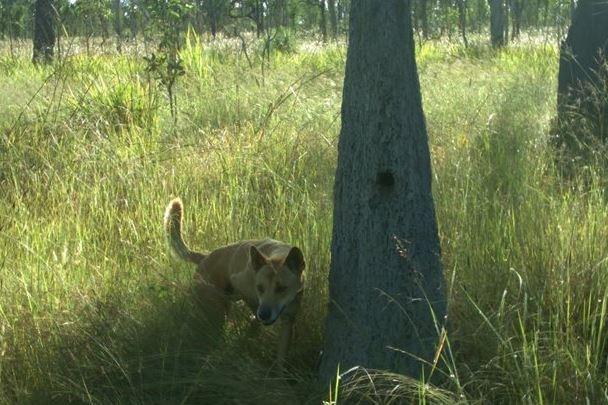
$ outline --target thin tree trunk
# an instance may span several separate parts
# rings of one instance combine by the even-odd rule
[[[338,24],[336,8],[336,0],[328,0],[328,6],[329,16],[330,22],[331,36],[334,41],[337,39],[338,33]]]
[[[337,17],[338,25],[340,25],[345,19],[349,19],[350,7],[350,0],[336,0],[337,2],[337,7],[336,5],[337,13]]]
[[[504,39],[504,43],[505,45],[509,43],[509,30],[510,14],[510,10],[508,6],[508,0],[506,0],[506,5],[504,0],[502,5],[503,11],[503,25],[504,33],[503,35]]]
[[[121,53],[122,51],[122,13],[120,0],[114,0],[114,25],[116,36],[116,47],[118,52]]]
[[[459,26],[459,30],[463,40],[465,47],[468,47],[468,42],[466,32],[466,13],[467,5],[466,0],[457,0],[458,14]]]
[[[448,40],[451,41],[452,37],[453,29],[452,20],[449,15],[450,15],[450,8],[446,5],[442,6],[442,10],[444,14],[442,18],[441,31],[441,36],[443,36],[447,31]]]
[[[504,11],[503,0],[489,0],[490,8],[490,29],[491,43],[493,47],[501,47],[505,45],[505,39],[504,35],[505,29],[505,16]]]
[[[523,14],[523,5],[522,0],[511,0],[512,12],[512,28],[511,39],[514,40],[519,37],[521,29],[522,18]]]
[[[52,63],[54,58],[54,49],[56,37],[56,33],[55,29],[56,23],[56,13],[53,0],[36,0],[34,12],[33,59],[33,63]]]
[[[478,32],[482,29],[484,20],[480,17],[485,15],[486,9],[484,0],[476,0],[477,6],[476,10],[476,14],[478,18],[474,20],[474,29],[477,33]]]
[[[9,22],[8,27],[9,47],[11,60],[15,59],[14,45],[13,30],[13,26],[11,22]]]
[[[342,372],[356,365],[419,376],[424,366],[419,358],[432,363],[438,334],[431,309],[441,323],[445,312],[439,242],[431,189],[431,163],[415,60],[409,1],[397,0],[370,1],[353,0],[350,13],[349,43],[342,103],[342,125],[339,142],[334,194],[334,217],[332,241],[332,258],[329,277],[330,306],[326,327],[325,348],[320,372],[326,382],[334,377],[338,366]]]
[[[420,22],[420,27],[422,32],[422,36],[425,40],[429,38],[430,34],[429,29],[428,17],[427,4],[427,0],[418,0],[417,6],[418,12],[418,18]]]
[[[217,35],[218,30],[219,6],[217,0],[208,0],[206,3],[207,12],[208,16],[210,29],[212,37],[215,39]]]
[[[326,11],[325,0],[319,0],[320,20],[319,22],[320,26],[320,31],[322,35],[322,39],[324,43],[328,41],[327,24]]]
[[[280,0],[275,3],[276,11],[275,10],[276,22],[276,26],[282,27],[289,28],[289,19],[288,0]]]
[[[263,0],[256,0],[254,6],[254,17],[256,25],[256,34],[257,38],[259,38],[264,34],[265,30],[264,22],[263,5]]]

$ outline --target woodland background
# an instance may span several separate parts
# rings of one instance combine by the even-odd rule
[[[449,332],[432,383],[381,372],[335,384],[330,393],[317,377],[326,311],[333,188],[350,2],[346,1],[89,1],[1,1],[0,6],[0,362],[0,403],[347,403],[352,396],[378,404],[414,400],[426,403],[608,403],[606,357],[608,298],[608,209],[606,195],[606,148],[596,143],[564,158],[555,148],[559,46],[570,25],[574,1],[411,1],[416,53],[433,166],[433,186],[448,301]],[[275,331],[271,328],[251,337],[247,311],[237,306],[220,342],[212,339],[199,318],[190,293],[192,269],[171,259],[163,242],[162,214],[167,201],[179,195],[186,203],[185,234],[193,247],[209,248],[240,239],[270,236],[298,244],[307,255],[307,288],[286,376],[272,373]],[[33,9],[50,4],[54,27],[53,52],[32,63]],[[598,107],[608,93],[597,84]]]

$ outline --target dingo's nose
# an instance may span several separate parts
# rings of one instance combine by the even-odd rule
[[[269,308],[265,307],[260,307],[259,309],[258,307],[257,315],[258,319],[264,323],[268,322],[272,316],[272,312]]]

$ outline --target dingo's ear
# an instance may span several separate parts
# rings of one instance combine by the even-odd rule
[[[305,267],[305,263],[303,255],[301,250],[296,247],[292,247],[287,256],[285,260],[285,265],[291,270],[297,274],[299,274],[303,271]]]
[[[260,268],[267,264],[268,264],[267,260],[263,254],[254,246],[252,245],[250,248],[250,258],[253,269],[253,270],[257,272]]]

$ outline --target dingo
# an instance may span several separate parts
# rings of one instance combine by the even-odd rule
[[[282,367],[290,341],[295,317],[299,308],[303,290],[303,272],[305,263],[301,249],[272,239],[256,240],[247,240],[221,247],[209,253],[201,253],[190,250],[183,240],[181,230],[183,211],[183,203],[178,197],[170,202],[165,211],[164,226],[170,249],[180,258],[198,265],[195,275],[200,298],[218,320],[223,321],[231,301],[243,300],[253,312],[258,321],[265,325],[270,325],[280,318],[282,325],[278,343],[277,358],[278,366]]]

